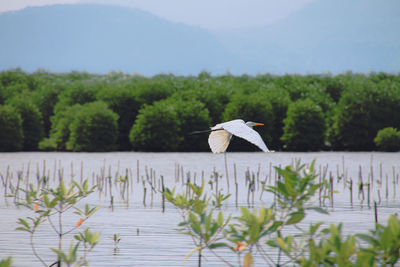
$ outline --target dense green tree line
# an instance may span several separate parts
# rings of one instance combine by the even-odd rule
[[[375,73],[363,74],[346,73],[337,75],[285,75],[277,76],[268,74],[253,76],[244,75],[236,76],[229,74],[216,76],[203,72],[196,76],[157,75],[150,78],[116,72],[100,75],[83,72],[57,73],[42,71],[28,74],[18,69],[0,72],[0,151],[33,151],[37,150],[78,151],[208,151],[207,134],[191,135],[192,131],[203,130],[217,123],[239,118],[264,123],[264,127],[257,128],[269,148],[275,150],[302,151],[335,150],[377,150],[398,151],[400,146],[400,98],[400,74]],[[255,147],[237,137],[228,149],[232,151],[253,151]]]

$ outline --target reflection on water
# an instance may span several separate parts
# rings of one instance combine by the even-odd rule
[[[214,171],[221,175],[218,187],[224,192],[233,194],[224,208],[224,213],[238,213],[235,203],[242,205],[251,205],[253,200],[248,201],[248,188],[245,181],[246,173],[258,181],[253,197],[255,206],[263,205],[269,206],[273,200],[270,194],[261,190],[261,182],[273,183],[276,176],[273,166],[285,166],[299,159],[304,163],[309,163],[315,158],[317,168],[326,178],[333,177],[335,193],[333,204],[328,199],[322,203],[315,199],[315,205],[325,205],[331,215],[309,214],[305,223],[323,220],[326,224],[344,222],[344,233],[366,231],[374,226],[373,200],[377,202],[380,222],[385,222],[388,215],[399,212],[400,196],[398,181],[400,169],[400,153],[345,153],[341,152],[301,153],[228,153],[226,169],[224,155],[214,155],[210,153],[122,153],[0,153],[0,174],[3,179],[7,176],[15,183],[18,171],[22,171],[24,181],[35,183],[37,175],[46,175],[54,184],[60,174],[67,180],[89,178],[90,183],[96,183],[99,176],[110,177],[129,176],[129,199],[120,195],[121,185],[115,184],[112,190],[115,201],[113,210],[110,206],[110,193],[94,194],[84,202],[103,207],[85,223],[94,231],[101,231],[100,241],[88,258],[92,266],[196,266],[197,260],[195,256],[184,262],[185,255],[193,248],[191,239],[173,230],[181,220],[177,211],[167,203],[165,213],[161,213],[160,181],[162,175],[166,186],[171,188],[175,186],[179,192],[189,177],[191,182],[209,182]],[[4,186],[0,189],[0,259],[12,254],[15,266],[41,266],[30,250],[28,235],[23,232],[15,231],[17,218],[29,216],[30,212],[23,208],[16,208],[10,198],[7,205],[4,199]],[[48,248],[57,246],[55,234],[47,229],[40,229],[36,238],[39,253],[50,263],[55,256]],[[369,181],[371,185],[368,204],[366,190],[363,196],[356,190],[361,178],[365,184]],[[212,255],[206,254],[206,265],[217,266],[223,264]],[[114,234],[119,234],[121,238],[117,251],[114,251],[114,243],[112,239]],[[66,217],[65,225],[75,225],[77,216]],[[235,200],[235,178],[238,183],[238,198]],[[352,180],[354,189],[351,197],[348,185]],[[207,185],[207,191],[215,190],[215,185]],[[68,240],[64,242],[65,249],[70,245]],[[144,198],[144,187],[148,189]],[[232,256],[229,252],[225,251],[226,256]]]

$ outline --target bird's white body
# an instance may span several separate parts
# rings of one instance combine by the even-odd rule
[[[266,145],[263,141],[260,135],[256,131],[252,129],[252,126],[257,125],[263,125],[258,123],[249,122],[245,123],[242,119],[238,119],[218,124],[211,128],[211,132],[209,136],[208,141],[210,147],[213,153],[220,153],[225,152],[228,146],[233,135],[237,136],[246,140],[252,143],[260,148],[263,152],[269,152],[269,151]]]

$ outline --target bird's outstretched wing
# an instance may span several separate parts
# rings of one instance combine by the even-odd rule
[[[250,142],[259,147],[262,151],[266,152],[270,152],[269,151],[266,145],[263,141],[261,137],[258,132],[257,132],[250,127],[245,124],[243,120],[234,120],[229,122],[221,124],[224,130],[225,130],[234,135],[244,139]]]
[[[228,131],[222,130],[215,130],[210,133],[208,140],[209,145],[213,153],[220,153],[225,152],[230,142],[231,136],[232,136]]]

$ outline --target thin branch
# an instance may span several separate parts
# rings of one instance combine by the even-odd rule
[[[35,245],[34,247],[33,237],[36,230],[37,226],[34,226],[34,228],[32,230],[30,238],[30,244],[33,252],[37,259],[38,258],[44,266],[47,266],[46,262],[40,257],[36,250]]]
[[[51,226],[55,232],[59,235],[60,235],[60,233],[55,226],[51,220],[51,217],[50,216],[46,216],[48,217],[48,220]]]
[[[257,243],[256,246],[257,250],[261,253],[260,254],[267,263],[268,261],[274,265],[276,265],[276,264],[272,258],[266,253],[262,247],[262,246]]]
[[[207,246],[207,247],[210,251],[215,256],[229,266],[234,266],[234,265],[230,263],[222,257],[220,256]]]

